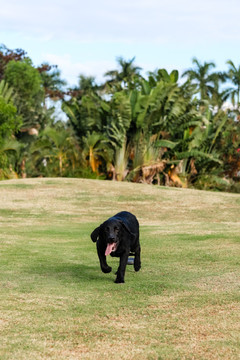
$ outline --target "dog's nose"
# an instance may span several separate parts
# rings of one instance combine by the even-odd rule
[[[115,237],[113,236],[109,236],[108,240],[113,242],[115,239]]]

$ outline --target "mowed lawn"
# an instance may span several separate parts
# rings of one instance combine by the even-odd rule
[[[27,179],[0,182],[0,330],[0,359],[32,360],[47,359],[65,360],[70,359],[124,359],[128,360],[183,359],[240,359],[240,195],[135,184],[81,179]],[[114,280],[119,260],[109,257],[109,264],[114,268],[111,274],[103,274],[100,270],[95,244],[90,239],[91,231],[107,218],[122,210],[133,212],[138,217],[140,224],[140,238],[142,249],[142,269],[136,274],[131,265],[126,268],[125,284],[115,284]]]

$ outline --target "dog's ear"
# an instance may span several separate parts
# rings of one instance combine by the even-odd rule
[[[125,230],[129,233],[133,240],[135,240],[136,237],[135,234],[132,233],[127,225],[128,224],[126,224],[122,221],[120,221],[121,224]]]
[[[91,234],[91,238],[93,242],[96,242],[99,236],[100,226],[96,228]]]

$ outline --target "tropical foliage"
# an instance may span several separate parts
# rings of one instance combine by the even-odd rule
[[[1,45],[0,53],[0,178],[6,178],[16,176],[67,176],[98,177],[120,181],[124,180],[174,186],[239,191],[240,167],[240,99],[240,68],[229,59],[226,63],[228,70],[221,72],[215,72],[215,62],[202,62],[193,57],[193,68],[186,70],[180,79],[179,73],[176,69],[169,73],[164,69],[160,68],[144,77],[139,66],[135,66],[135,58],[126,61],[121,57],[117,59],[118,68],[105,73],[106,81],[98,85],[94,77],[79,76],[78,86],[68,89],[56,65],[42,64],[36,68],[23,50],[10,50]],[[54,111],[54,102],[60,103],[67,120],[63,120]]]

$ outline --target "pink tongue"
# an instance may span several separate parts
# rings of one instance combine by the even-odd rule
[[[115,248],[115,244],[113,243],[111,244],[107,244],[107,247],[105,252],[105,256],[109,255],[113,250]]]

